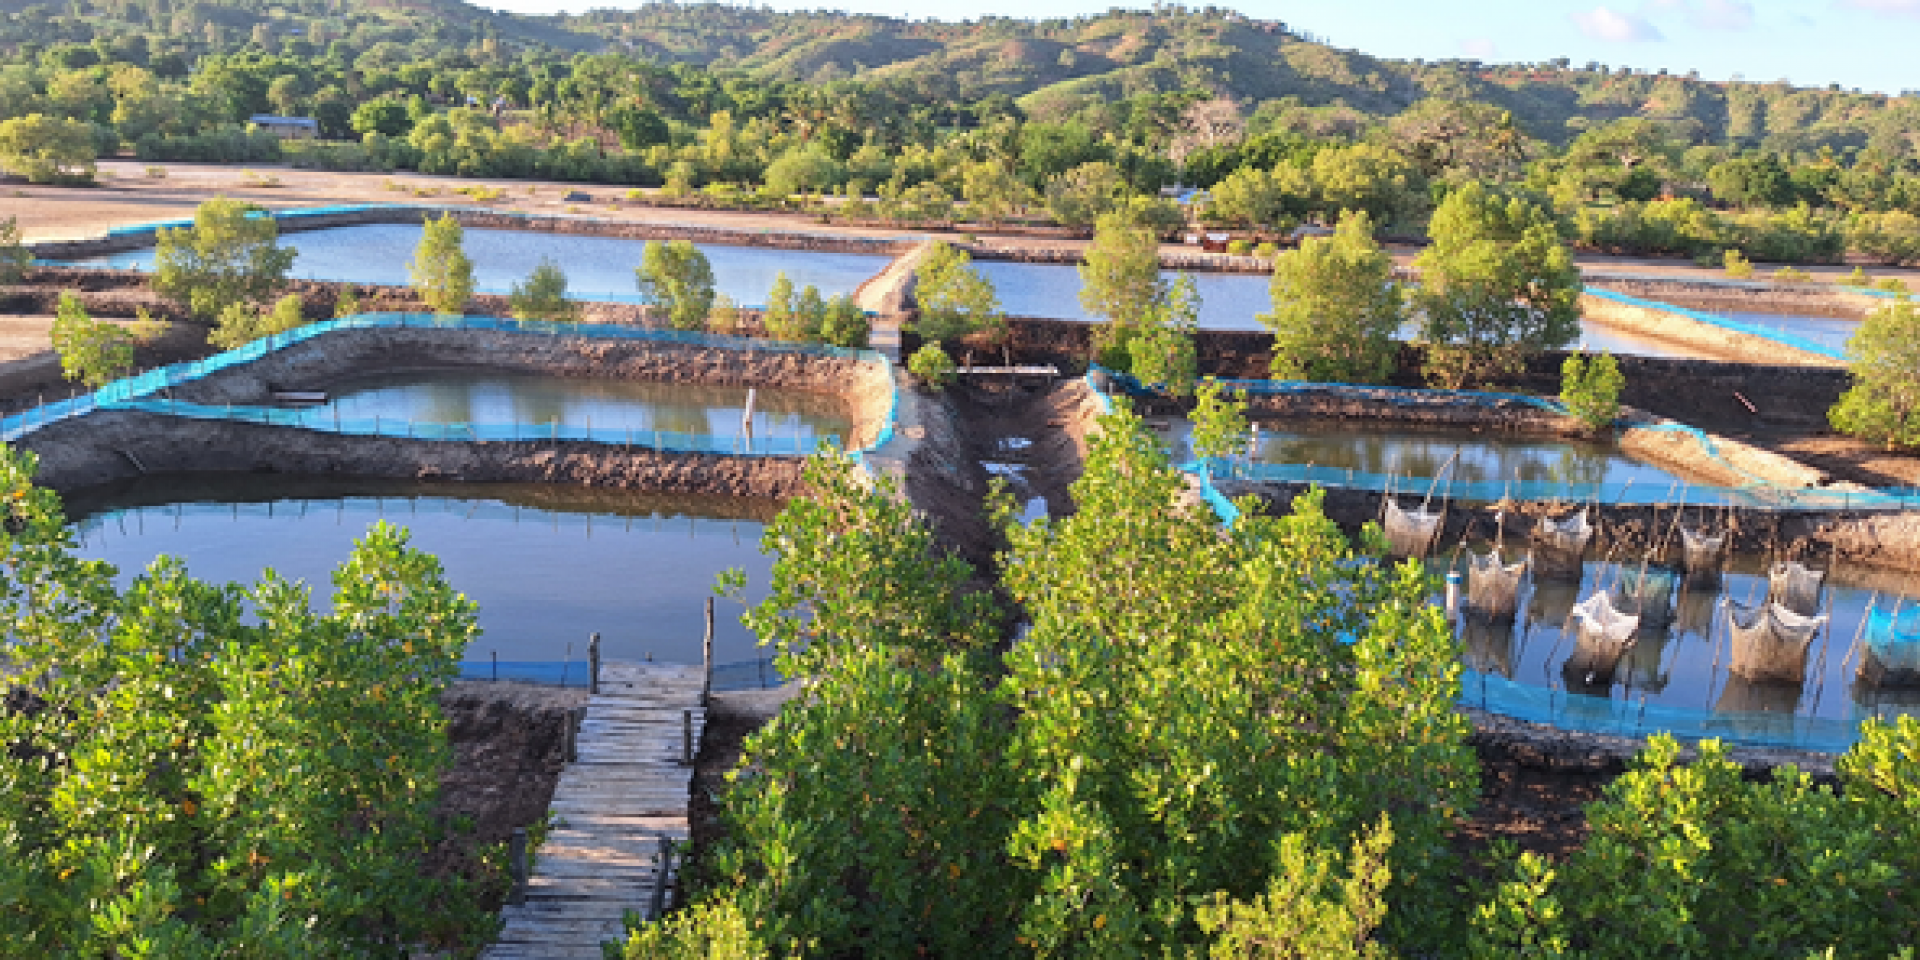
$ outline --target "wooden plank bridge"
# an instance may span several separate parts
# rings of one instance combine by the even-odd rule
[[[704,726],[705,667],[610,661],[599,665],[597,690],[591,697],[577,737],[577,758],[564,769],[551,802],[554,827],[539,850],[521,902],[504,908],[502,935],[481,956],[490,960],[601,960],[601,943],[624,939],[623,917],[628,910],[650,918],[675,868],[662,840],[683,844],[689,836],[688,808],[693,756]]]

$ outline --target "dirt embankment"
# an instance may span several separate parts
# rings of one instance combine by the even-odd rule
[[[1839,367],[1845,365],[1835,358],[1789,346],[1773,338],[1747,333],[1699,320],[1685,314],[1650,306],[1624,303],[1591,294],[1583,294],[1580,301],[1582,313],[1586,318],[1640,337],[1735,362],[1789,364],[1805,366]]]
[[[1588,286],[1704,312],[1723,313],[1766,313],[1858,319],[1886,301],[1872,294],[1828,285],[1764,284],[1746,285],[1683,279],[1659,279],[1595,277],[1586,282]]]
[[[712,494],[785,500],[802,490],[799,458],[672,453],[587,442],[457,442],[347,436],[299,429],[121,411],[103,411],[51,425],[14,444],[40,456],[39,484],[61,491],[121,480],[143,473],[267,472],[487,483],[553,483],[623,489]]]
[[[586,691],[515,683],[455,682],[439,698],[454,759],[442,779],[436,815],[454,829],[430,855],[426,867],[431,873],[497,881],[479,887],[487,908],[498,909],[507,890],[483,865],[479,855],[485,848],[507,842],[515,829],[532,827],[545,817],[564,762],[564,725],[570,722],[567,711],[586,704]]]

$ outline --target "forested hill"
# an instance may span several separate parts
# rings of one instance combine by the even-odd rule
[[[1230,11],[1174,7],[1045,21],[990,18],[964,23],[923,22],[826,12],[788,12],[715,4],[656,3],[636,10],[601,10],[575,16],[533,17],[490,11],[454,0],[1,0],[0,46],[16,56],[60,56],[118,61],[186,69],[199,54],[259,48],[312,55],[329,52],[391,66],[399,59],[444,60],[450,55],[625,51],[638,57],[744,71],[763,79],[813,82],[858,79],[916,91],[929,100],[973,100],[992,93],[1015,97],[1032,117],[1065,116],[1092,100],[1202,89],[1292,115],[1289,125],[1324,134],[1349,133],[1429,97],[1488,102],[1508,111],[1529,137],[1557,144],[1620,116],[1646,116],[1666,121],[1676,135],[1697,143],[1728,143],[1786,154],[1878,146],[1891,156],[1912,155],[1907,132],[1920,127],[1920,100],[1776,84],[1735,83],[1569,64],[1487,65],[1469,61],[1419,62],[1385,60],[1315,42],[1280,22],[1251,19]]]

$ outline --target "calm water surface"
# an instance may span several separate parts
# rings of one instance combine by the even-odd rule
[[[373,523],[383,519],[408,528],[414,545],[439,557],[451,585],[477,603],[482,634],[468,650],[469,663],[560,663],[571,643],[576,682],[589,634],[599,632],[606,657],[700,663],[705,598],[711,595],[716,575],[732,567],[747,571],[750,598],[757,603],[769,581],[770,559],[757,550],[762,527],[778,508],[769,501],[515,485],[463,485],[352,481],[274,475],[144,477],[138,482],[78,492],[68,499],[79,529],[82,555],[114,563],[124,584],[161,553],[185,558],[193,575],[206,580],[253,583],[265,567],[309,583],[319,604],[332,594],[329,575]],[[738,619],[739,603],[717,600],[716,661],[746,661],[763,655]]]
[[[1353,424],[1320,424],[1291,421],[1261,424],[1256,460],[1261,463],[1308,464],[1327,469],[1332,480],[1342,471],[1398,476],[1423,485],[1431,478],[1443,476],[1442,485],[1563,484],[1652,485],[1665,488],[1679,483],[1678,478],[1661,468],[1632,459],[1610,444],[1396,427],[1389,429]],[[1156,429],[1163,429],[1175,458],[1191,459],[1188,441],[1192,426],[1185,420],[1154,421]],[[1453,466],[1442,474],[1450,459]]]
[[[473,261],[478,293],[506,294],[546,256],[565,270],[571,295],[585,299],[632,300],[637,296],[634,269],[639,265],[644,241],[638,239],[539,232],[467,228],[463,249]],[[783,270],[798,288],[814,284],[826,295],[849,294],[892,261],[883,255],[791,251],[756,247],[699,244],[713,266],[716,290],[746,305],[764,304],[777,275]],[[377,224],[288,233],[281,236],[281,244],[299,251],[290,273],[297,278],[401,286],[411,282],[407,268],[423,230],[413,225]],[[152,247],[75,262],[151,271],[155,259]]]
[[[1679,590],[1671,625],[1642,628],[1611,678],[1595,681],[1567,663],[1577,644],[1570,622],[1572,605],[1619,582],[1622,564],[1589,561],[1580,583],[1541,581],[1523,584],[1518,618],[1502,626],[1465,619],[1459,625],[1467,665],[1489,680],[1503,678],[1537,690],[1573,719],[1588,718],[1592,730],[1633,721],[1642,704],[1699,726],[1692,734],[1777,742],[1849,736],[1862,718],[1920,711],[1920,691],[1876,690],[1855,682],[1860,655],[1854,648],[1870,600],[1881,610],[1914,607],[1920,594],[1910,579],[1842,569],[1829,573],[1823,611],[1832,617],[1810,647],[1803,684],[1754,683],[1729,673],[1729,628],[1725,600],[1750,604],[1766,598],[1766,567],[1762,557],[1737,557],[1718,587]],[[1498,699],[1497,685],[1468,678],[1464,698],[1471,704],[1486,692]],[[1524,543],[1508,547],[1509,559],[1524,553]]]
[[[330,402],[314,415],[323,421],[332,410],[343,420],[369,420],[377,417],[389,422],[491,425],[527,424],[615,430],[676,432],[730,438],[741,435],[748,388],[644,381],[556,377],[543,374],[460,369],[391,372],[340,382],[332,389]],[[784,391],[755,391],[752,435],[758,439],[848,437],[852,421],[835,398]]]

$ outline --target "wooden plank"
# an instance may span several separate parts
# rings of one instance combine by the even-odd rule
[[[601,693],[590,698],[577,743],[578,761],[564,769],[549,810],[559,824],[537,852],[524,904],[504,910],[500,940],[481,954],[488,960],[600,959],[600,943],[624,938],[623,916],[649,905],[660,873],[660,838],[683,844],[690,832],[687,816],[692,770],[682,763],[689,717],[696,745],[707,720],[699,701],[704,680],[702,667],[609,661],[601,665]]]

